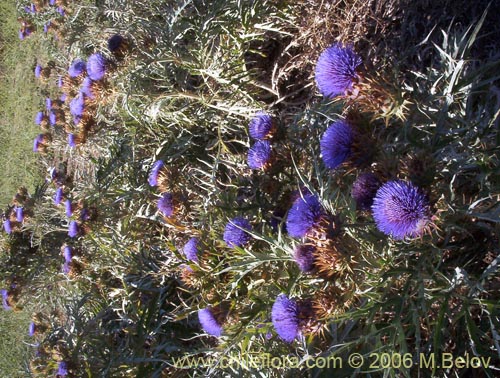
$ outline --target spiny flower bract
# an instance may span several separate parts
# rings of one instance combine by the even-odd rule
[[[286,222],[287,231],[290,236],[300,238],[305,236],[316,224],[324,213],[324,211],[318,198],[312,194],[305,194],[304,196],[296,199],[289,211]]]
[[[266,140],[261,140],[263,141],[258,141],[249,149],[248,154],[248,164],[251,169],[260,169],[264,167],[269,161],[271,157],[271,147],[270,142]]]
[[[210,307],[198,310],[198,315],[199,321],[204,331],[210,335],[218,337],[222,335],[222,326],[217,320],[211,308]]]
[[[248,128],[249,126],[249,133],[252,138],[256,140],[261,140],[267,138],[271,132],[273,127],[273,122],[271,116],[263,112],[258,112],[255,116],[250,122]]]
[[[321,138],[320,143],[321,157],[326,167],[330,169],[334,169],[347,160],[351,156],[354,137],[354,130],[351,124],[344,120],[338,120],[329,126]]]
[[[297,302],[290,299],[284,294],[280,294],[276,299],[272,307],[271,317],[273,325],[281,339],[289,343],[293,341],[297,336],[299,332],[299,312]]]
[[[223,238],[227,245],[232,248],[236,247],[240,247],[245,244],[250,240],[250,235],[244,230],[251,230],[251,225],[249,221],[244,218],[240,217],[236,217],[229,221],[226,226],[224,231]]]
[[[372,207],[372,212],[378,229],[384,233],[391,236],[396,239],[403,239],[407,237],[416,237],[422,234],[430,220],[430,208],[427,196],[417,187],[412,183],[400,180],[387,182],[379,188],[374,199]]]
[[[332,98],[336,96],[346,94],[344,93],[352,88],[353,84],[358,77],[356,70],[361,65],[362,61],[360,57],[355,53],[351,47],[345,47],[337,43],[323,51],[318,59],[316,67],[315,76],[319,91],[325,96]]]

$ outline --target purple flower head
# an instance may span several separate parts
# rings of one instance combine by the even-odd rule
[[[44,138],[43,134],[38,134],[36,138],[34,139],[33,150],[34,152],[38,152],[39,146],[44,142]]]
[[[86,62],[80,59],[77,59],[73,61],[68,70],[68,73],[70,77],[77,77],[85,72],[86,68]]]
[[[313,245],[305,244],[301,244],[296,247],[294,251],[294,259],[298,266],[301,271],[305,273],[308,273],[314,270],[314,263],[315,257],[314,259],[315,248]]]
[[[11,234],[12,232],[12,227],[11,223],[9,219],[6,219],[3,223],[3,225],[4,229],[7,234]]]
[[[272,322],[279,336],[285,341],[291,343],[297,336],[299,332],[299,312],[297,302],[290,299],[284,294],[280,294],[273,305],[271,315]]]
[[[67,363],[64,361],[60,361],[58,364],[58,368],[57,375],[60,377],[66,377],[68,374],[68,370]]]
[[[65,93],[64,93],[60,96],[60,100],[64,103],[65,102],[67,98],[67,94]]]
[[[73,213],[72,204],[70,199],[67,199],[65,202],[65,207],[66,215],[67,217],[71,217]]]
[[[66,275],[70,273],[71,269],[71,267],[70,262],[65,262],[62,267],[62,272]]]
[[[50,4],[51,6],[55,5],[56,1],[57,0],[50,0],[49,2],[49,6]]]
[[[1,291],[2,297],[2,301],[4,310],[10,310],[13,308],[9,305],[8,300],[8,296],[9,298],[8,292],[6,289],[2,289]]]
[[[161,214],[162,213],[165,217],[169,217],[173,215],[174,211],[173,195],[171,193],[165,192],[167,193],[163,193],[157,203],[157,207]]]
[[[43,31],[46,35],[47,34],[51,23],[50,24],[50,20],[49,22],[45,23],[43,27]]]
[[[313,229],[313,228],[325,213],[318,198],[314,195],[310,194],[305,194],[304,196],[296,199],[293,204],[288,213],[286,224],[288,232],[290,236],[300,238],[304,236]]]
[[[237,247],[241,247],[249,241],[251,237],[245,230],[251,231],[251,225],[247,219],[240,217],[236,217],[229,221],[226,226],[224,231],[223,238],[227,245],[232,248]]]
[[[25,34],[23,30],[19,30],[19,34],[18,35],[20,40],[22,41],[24,40],[26,35]]]
[[[83,117],[78,115],[74,115],[73,117],[73,121],[75,125],[78,125],[81,121]]]
[[[358,76],[356,70],[362,63],[361,58],[353,51],[351,47],[344,47],[340,44],[335,44],[325,50],[319,57],[316,68],[315,76],[319,91],[325,96],[331,98],[336,96],[345,94],[346,91],[352,89],[353,83],[357,80]]]
[[[41,76],[42,68],[41,66],[37,64],[34,71],[36,79],[37,78],[39,78]]]
[[[90,99],[94,99],[95,97],[92,89],[92,85],[93,81],[90,77],[87,77],[83,80],[82,85],[80,91],[82,93],[86,96],[90,98]]]
[[[32,31],[32,29],[28,27],[26,27],[25,30],[25,35],[27,36],[31,35]]]
[[[157,182],[159,173],[164,166],[164,162],[162,160],[158,160],[153,164],[151,172],[148,178],[148,182],[151,186],[155,186],[159,183]]]
[[[82,221],[86,221],[90,219],[90,213],[88,209],[86,208],[85,208],[81,210],[80,219]]]
[[[62,75],[59,75],[58,78],[57,85],[60,89],[63,85],[63,79]]]
[[[42,122],[44,117],[44,113],[40,111],[40,112],[37,113],[35,119],[35,124],[40,125]]]
[[[373,204],[373,200],[375,196],[377,191],[381,185],[380,180],[372,173],[364,173],[359,175],[353,184],[351,191],[352,196],[356,202],[357,208],[360,210],[369,210]]]
[[[273,122],[271,116],[263,112],[258,112],[249,124],[249,133],[252,138],[256,140],[262,140],[269,136],[272,131],[273,127]]]
[[[261,140],[263,141],[258,141],[249,149],[248,154],[248,159],[247,157],[248,164],[251,169],[259,169],[264,168],[269,161],[271,157],[271,147],[270,142],[266,140]]]
[[[187,259],[194,262],[198,262],[199,246],[199,242],[198,238],[192,238],[184,245],[183,250],[183,252]]]
[[[35,4],[32,3],[30,7],[30,9],[31,13],[35,13],[37,12],[37,8],[36,8]]]
[[[16,218],[17,222],[23,222],[24,218],[24,209],[21,207],[17,207],[16,210]]]
[[[63,188],[59,187],[56,191],[54,197],[54,203],[55,205],[59,205],[62,201],[63,196],[64,192],[63,193]]]
[[[105,57],[100,53],[95,53],[88,58],[87,63],[87,71],[88,75],[91,79],[96,81],[100,80],[105,77],[106,70],[106,66],[107,62]]]
[[[69,225],[68,234],[71,238],[73,238],[77,236],[79,232],[79,227],[77,222],[75,221],[71,221]]]
[[[25,6],[24,9],[25,12],[27,13],[31,13],[31,11],[29,6]]]
[[[36,324],[34,322],[30,322],[29,329],[29,336],[32,337],[34,336],[36,329]]]
[[[124,40],[122,36],[118,34],[116,34],[109,38],[107,45],[110,52],[114,52],[118,50],[121,46]]]
[[[69,246],[65,246],[63,249],[63,256],[64,258],[67,263],[71,262],[72,258],[72,248]]]
[[[336,168],[350,157],[352,144],[354,139],[354,129],[347,121],[339,120],[330,125],[323,135],[320,141],[320,147],[322,159],[326,167],[330,169],[334,169]]]
[[[49,121],[51,126],[55,126],[57,122],[57,117],[55,113],[55,112],[50,111],[52,112],[49,113]]]
[[[82,116],[84,112],[85,108],[84,96],[81,93],[73,99],[70,103],[70,113],[75,116]]]
[[[58,9],[56,9],[59,14],[64,17],[65,16],[65,12],[64,7],[63,9],[60,5],[59,7],[56,8]]]
[[[372,212],[378,229],[384,233],[391,236],[396,239],[403,239],[407,237],[416,237],[422,234],[426,226],[430,220],[430,208],[427,196],[417,187],[409,182],[399,180],[387,182],[379,188],[373,201]]]
[[[222,335],[222,325],[218,322],[213,313],[211,308],[210,307],[198,310],[198,315],[199,321],[203,329],[207,334],[218,337]]]
[[[52,101],[51,99],[47,97],[46,100],[46,108],[49,112],[51,110],[52,106]]]

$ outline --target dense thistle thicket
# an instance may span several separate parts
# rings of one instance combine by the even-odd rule
[[[307,359],[362,353],[368,359],[371,352],[423,354],[448,352],[458,357],[465,353],[490,359],[490,368],[476,368],[491,377],[500,367],[498,336],[500,310],[498,174],[498,44],[494,38],[478,39],[492,9],[462,25],[439,19],[447,32],[419,36],[422,50],[434,49],[424,69],[415,64],[413,51],[377,42],[394,59],[375,58],[361,34],[301,24],[305,3],[237,2],[99,1],[58,1],[18,4],[21,21],[20,40],[39,38],[53,43],[47,62],[34,58],[32,71],[39,84],[40,108],[32,112],[40,131],[32,147],[49,174],[33,195],[21,187],[4,213],[5,236],[2,249],[3,309],[35,312],[26,334],[37,343],[28,368],[32,376],[186,376],[231,374],[241,376],[325,375],[352,376],[369,370],[373,376],[471,374],[472,369],[421,369],[417,366],[380,367],[309,369]],[[248,365],[248,356],[267,353],[272,357],[297,356],[297,366],[280,367]],[[347,14],[355,2],[337,1],[325,8],[325,18]],[[497,50],[487,57],[473,49],[490,42]],[[207,364],[189,365],[189,357],[207,357]],[[322,47],[311,53],[308,42]],[[234,363],[220,364],[229,355]]]

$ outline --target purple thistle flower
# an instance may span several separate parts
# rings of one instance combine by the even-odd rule
[[[167,193],[163,193],[157,203],[157,207],[161,214],[162,213],[165,217],[169,217],[172,216],[174,211],[173,196],[171,193],[165,192]]]
[[[199,242],[198,238],[193,237],[185,244],[183,248],[183,252],[187,259],[194,262],[198,262],[199,246]]]
[[[70,199],[67,199],[65,202],[65,207],[66,215],[67,217],[71,217],[73,213],[72,204]]]
[[[18,35],[20,40],[22,41],[24,40],[26,35],[25,34],[23,30],[19,30],[19,34]]]
[[[379,188],[374,199],[372,207],[372,212],[378,229],[384,233],[391,236],[396,239],[403,239],[406,237],[416,237],[422,234],[426,226],[430,220],[430,208],[427,196],[417,187],[409,182],[398,180],[387,182]]]
[[[17,222],[23,222],[24,218],[24,209],[21,207],[17,207],[16,210],[16,218]]]
[[[78,125],[82,119],[83,117],[78,115],[74,115],[73,117],[73,121],[75,125]]]
[[[34,71],[36,79],[37,78],[39,78],[41,76],[42,68],[41,66],[37,64]]]
[[[63,188],[59,187],[56,191],[54,197],[54,203],[55,205],[59,205],[62,201],[63,196],[64,192],[63,193]]]
[[[106,70],[106,66],[107,62],[105,57],[100,53],[95,53],[88,58],[87,63],[87,71],[88,75],[92,80],[96,81],[100,80],[105,77]]]
[[[51,110],[52,106],[52,101],[51,99],[47,97],[46,100],[46,108],[49,112]]]
[[[86,96],[90,98],[90,99],[94,99],[95,98],[94,94],[92,90],[92,86],[93,80],[89,77],[87,77],[83,80],[82,85],[80,91],[82,93]]]
[[[56,1],[57,0],[50,0],[49,2],[49,6],[50,4],[51,6],[55,5]]]
[[[262,140],[269,136],[272,131],[273,127],[273,122],[271,116],[263,112],[258,112],[249,124],[249,133],[252,138],[256,140]]]
[[[68,73],[70,77],[77,77],[85,72],[86,68],[86,62],[80,59],[77,59],[73,61],[68,70]]]
[[[273,305],[271,315],[272,322],[279,336],[285,341],[291,343],[297,336],[299,332],[299,312],[297,303],[293,300],[291,300],[284,294],[280,294]]]
[[[44,116],[44,113],[40,111],[40,112],[37,113],[35,119],[35,124],[40,125],[43,120]]]
[[[66,377],[68,374],[68,370],[67,363],[64,361],[60,361],[58,364],[58,368],[57,375],[60,377]]]
[[[319,57],[316,68],[315,76],[319,91],[325,96],[331,98],[340,95],[344,95],[346,91],[352,89],[353,84],[358,77],[356,70],[362,63],[361,58],[353,51],[351,47],[344,47],[340,44],[335,44],[325,50]]]
[[[65,16],[65,12],[64,7],[63,9],[60,5],[59,7],[56,8],[58,9],[56,9],[59,14],[64,17]]]
[[[31,13],[31,11],[29,6],[25,6],[24,9],[25,12],[27,13]]]
[[[43,134],[39,134],[34,140],[33,148],[33,152],[38,152],[39,147],[43,142]]]
[[[198,310],[198,315],[199,321],[204,331],[210,335],[218,337],[221,336],[223,330],[222,325],[218,322],[213,313],[211,307],[206,307],[208,308]]]
[[[72,255],[72,248],[69,246],[65,246],[63,250],[63,256],[65,260],[66,264],[67,263],[71,262],[73,256]]]
[[[261,140],[263,141],[258,141],[249,149],[248,154],[248,159],[247,157],[248,164],[251,169],[260,169],[264,167],[269,161],[271,157],[271,147],[270,142],[266,140]]]
[[[164,166],[164,162],[162,160],[158,160],[153,164],[151,172],[148,178],[148,183],[152,186],[156,186],[158,182],[157,183],[159,173]]]
[[[245,230],[251,231],[251,225],[247,219],[240,217],[236,217],[229,221],[226,226],[223,235],[223,239],[230,248],[240,247],[247,243],[251,238],[249,234]]]
[[[28,27],[25,29],[25,35],[27,36],[31,35],[32,31],[32,29]]]
[[[55,126],[57,122],[57,117],[55,113],[55,112],[50,111],[52,112],[49,113],[49,121],[51,126]]]
[[[75,116],[82,116],[84,112],[85,108],[85,104],[84,97],[81,93],[73,99],[70,103],[70,113]]]
[[[4,229],[7,234],[11,234],[12,232],[12,227],[11,223],[9,219],[6,219],[3,223],[3,225]]]
[[[71,221],[69,225],[68,234],[71,238],[73,238],[77,236],[79,232],[79,227],[77,222],[75,221]]]
[[[36,8],[35,4],[32,3],[30,7],[30,9],[31,13],[35,13],[37,12],[37,8]]]
[[[58,78],[57,85],[60,89],[63,85],[63,79],[62,75],[59,75]]]
[[[82,221],[86,221],[90,219],[90,213],[88,209],[86,208],[85,208],[81,210],[80,219]]]
[[[375,196],[377,191],[381,185],[380,180],[372,173],[367,172],[359,175],[353,184],[351,191],[352,196],[356,202],[357,208],[361,210],[369,210],[373,204],[373,200]]]
[[[300,238],[305,236],[312,229],[325,213],[317,197],[311,194],[305,194],[304,196],[296,199],[293,204],[288,213],[286,224],[288,233],[291,236]]]
[[[66,275],[70,273],[71,269],[71,267],[70,262],[65,262],[62,267],[62,272]]]
[[[64,93],[60,96],[60,100],[64,103],[65,102],[67,98],[67,94],[65,93]]]
[[[320,141],[320,147],[322,159],[326,167],[330,169],[334,169],[347,160],[351,155],[351,150],[354,138],[354,129],[347,121],[339,120],[329,126],[323,135]]]
[[[47,34],[51,23],[50,24],[50,20],[49,22],[45,23],[43,27],[43,30],[44,34]]]
[[[294,259],[298,266],[301,271],[305,273],[308,273],[314,270],[314,260],[315,260],[314,256],[315,248],[313,245],[305,244],[301,244],[296,247],[294,251]]]
[[[116,34],[109,38],[107,45],[110,52],[114,52],[118,50],[121,46],[124,40],[122,36],[118,34]]]
[[[2,289],[1,291],[2,297],[2,301],[4,310],[10,310],[13,308],[9,305],[8,300],[9,295],[7,290],[6,289]]]
[[[36,329],[36,324],[34,322],[30,322],[29,329],[29,336],[32,337],[34,336]]]

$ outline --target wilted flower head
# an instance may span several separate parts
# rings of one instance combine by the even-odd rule
[[[86,68],[86,62],[80,59],[77,59],[73,61],[68,70],[68,73],[70,77],[77,77],[85,72]]]
[[[260,169],[265,167],[270,160],[272,151],[271,152],[271,147],[270,142],[266,140],[261,140],[263,141],[258,141],[249,149],[248,154],[248,164],[251,169]]]
[[[71,238],[73,238],[77,236],[79,232],[79,227],[77,222],[75,221],[71,221],[69,225],[68,234]]]
[[[315,74],[316,80],[319,90],[324,96],[332,98],[336,96],[345,94],[345,92],[352,89],[353,83],[357,80],[358,76],[356,69],[361,65],[362,61],[360,57],[353,51],[351,47],[344,47],[340,44],[335,44],[323,51],[318,60]]]
[[[88,58],[87,63],[87,71],[88,75],[91,79],[96,81],[100,80],[105,76],[107,60],[101,53],[95,53]]]
[[[373,199],[375,195],[381,184],[380,180],[372,173],[367,172],[359,175],[353,184],[351,192],[352,196],[356,202],[358,209],[363,210],[369,210],[373,203]]]
[[[308,244],[301,244],[296,247],[294,251],[294,259],[297,264],[299,268],[302,272],[306,273],[310,272],[314,270],[314,264],[315,256],[314,258],[315,246]]]
[[[16,218],[17,222],[23,222],[24,218],[24,209],[21,207],[17,207],[16,210]]]
[[[272,322],[279,336],[286,342],[292,342],[297,336],[299,332],[299,310],[296,301],[290,299],[284,294],[280,294],[276,299],[273,305],[271,316]]]
[[[59,187],[56,191],[54,197],[54,203],[55,205],[59,205],[61,202],[63,197],[64,191],[63,193],[63,188]]]
[[[42,66],[37,64],[34,71],[36,79],[37,77],[38,79],[41,75],[42,70]]]
[[[403,239],[407,237],[416,237],[422,234],[430,220],[430,208],[427,196],[417,187],[411,183],[400,180],[387,182],[379,188],[373,201],[372,210],[373,216],[379,230],[386,234],[391,236],[396,239]]]
[[[120,49],[121,48],[123,43],[124,43],[124,39],[121,35],[117,34],[116,34],[109,38],[107,45],[110,52],[114,52]]]
[[[251,225],[249,221],[244,218],[240,217],[236,217],[229,221],[226,226],[223,236],[223,239],[229,247],[233,248],[236,247],[240,247],[245,244],[249,241],[251,237],[245,230],[251,230]]]
[[[75,116],[82,116],[84,112],[85,108],[85,104],[84,97],[81,93],[73,99],[70,103],[70,113]]]
[[[221,336],[223,330],[221,325],[216,318],[212,310],[209,306],[208,308],[198,310],[198,315],[199,321],[204,331],[210,335],[218,337]]]
[[[57,375],[60,377],[66,377],[68,374],[68,370],[67,363],[64,361],[60,361],[58,364],[58,368]]]
[[[65,260],[65,262],[69,262],[68,263],[72,260],[72,248],[69,246],[65,246],[63,249],[63,256]]]
[[[308,193],[301,197],[297,198],[294,202],[288,213],[286,224],[289,236],[301,238],[311,231],[325,213],[317,197],[312,194]]]
[[[174,211],[173,195],[167,192],[162,194],[157,203],[157,207],[161,214],[162,213],[165,217],[169,217],[173,215]]]
[[[353,143],[355,134],[354,130],[351,124],[344,120],[338,120],[329,126],[323,135],[320,141],[320,147],[322,159],[326,167],[330,169],[334,169],[347,160],[351,156]]]
[[[270,136],[273,130],[273,121],[270,115],[263,112],[258,112],[249,124],[249,133],[252,138],[257,140],[261,140],[265,139]]]
[[[10,220],[8,219],[6,219],[3,223],[3,225],[4,229],[7,234],[11,234],[12,232],[12,225]]]
[[[67,217],[71,217],[73,213],[72,204],[70,199],[67,199],[65,202],[65,207],[66,215]]]
[[[34,336],[36,330],[36,326],[35,322],[30,322],[29,329],[29,336],[32,337]]]
[[[148,178],[148,183],[152,186],[156,186],[158,183],[158,177],[159,173],[164,166],[164,162],[161,160],[159,160],[154,163],[152,167],[151,172]]]
[[[187,259],[191,261],[198,262],[199,246],[199,242],[198,238],[193,237],[185,244],[183,248],[183,252]]]
[[[35,122],[38,126],[39,125],[42,123],[44,117],[44,113],[40,111],[40,112],[37,113],[35,118]]]

